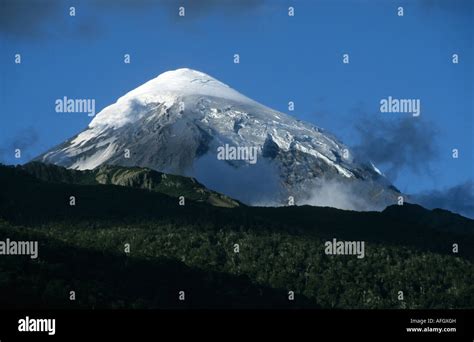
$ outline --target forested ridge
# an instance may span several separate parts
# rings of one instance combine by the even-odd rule
[[[416,205],[392,206],[381,212],[356,212],[305,206],[273,208],[256,208],[240,205],[233,208],[220,208],[201,201],[186,200],[185,206],[179,205],[178,194],[163,193],[156,189],[141,189],[136,187],[96,184],[50,179],[46,181],[19,167],[0,166],[0,239],[35,240],[39,242],[39,259],[33,260],[26,256],[0,256],[0,305],[20,307],[137,308],[465,308],[474,308],[474,221],[443,210],[430,211]],[[365,242],[365,257],[361,259],[347,255],[325,255],[324,242],[335,238],[342,240],[361,240]],[[178,298],[179,291],[184,291],[186,299],[181,302]],[[73,289],[77,298],[71,302],[69,296]],[[75,205],[70,206],[70,195],[75,197]],[[458,245],[458,252],[453,254],[453,243]],[[294,301],[289,300],[289,292],[294,292]]]

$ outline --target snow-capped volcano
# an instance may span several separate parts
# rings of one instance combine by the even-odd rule
[[[112,127],[117,128],[129,123],[138,121],[142,116],[135,111],[136,105],[145,106],[152,103],[161,105],[165,108],[170,108],[174,105],[188,98],[194,99],[199,96],[203,98],[210,97],[217,98],[222,100],[254,106],[260,106],[258,103],[246,97],[223,83],[216,80],[208,75],[198,71],[184,68],[166,72],[140,86],[118,99],[116,103],[103,109],[90,123],[89,127]]]
[[[285,204],[289,196],[293,196],[297,204],[308,203],[354,209],[378,209],[394,203],[399,193],[388,182],[373,165],[356,161],[346,146],[319,128],[262,105],[241,94],[225,84],[204,73],[189,69],[180,69],[164,73],[124,95],[111,105],[99,112],[84,131],[35,159],[75,169],[92,169],[103,164],[149,167],[158,171],[194,177],[210,188],[251,204]],[[255,160],[248,158],[253,150],[255,155]]]

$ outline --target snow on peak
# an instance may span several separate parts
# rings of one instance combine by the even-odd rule
[[[370,163],[374,171],[378,174],[382,176],[384,176],[382,172],[371,162]]]
[[[159,103],[169,107],[176,103],[178,99],[188,96],[200,96],[215,97],[241,103],[254,104],[258,104],[227,85],[202,72],[187,68],[182,68],[166,72],[136,88],[118,99],[117,102],[105,108],[100,112],[96,116],[89,125],[90,128],[102,129],[106,127],[118,128],[128,123],[133,122],[141,118],[146,111],[136,110],[151,103]]]

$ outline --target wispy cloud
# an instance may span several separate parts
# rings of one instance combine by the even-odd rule
[[[470,11],[472,11],[473,5],[472,0],[420,0],[419,3],[422,9],[427,11],[438,10],[455,13],[458,14],[462,14],[469,15]]]
[[[429,209],[440,208],[450,210],[468,217],[474,218],[474,181],[470,180],[459,184],[455,186],[439,190],[428,191],[417,194],[411,196],[414,201]]]
[[[17,161],[24,162],[31,159],[30,150],[39,140],[39,136],[37,132],[34,128],[30,127],[22,130],[17,133],[13,138],[0,146],[0,160],[3,161],[9,160],[14,157],[16,148],[21,150],[21,158]]]
[[[315,181],[311,186],[311,191],[308,197],[303,199],[300,204],[305,204],[324,207],[325,206],[347,210],[368,211],[382,211],[387,205],[392,204],[385,199],[377,200],[369,200],[371,197],[369,184],[367,183],[355,181],[350,182],[346,182],[336,179],[321,179]]]
[[[184,6],[186,10],[186,18],[193,19],[217,12],[221,12],[227,15],[240,15],[259,8],[264,4],[265,0],[86,0],[76,3],[59,0],[1,0],[0,5],[0,33],[10,35],[16,38],[42,38],[50,36],[52,33],[65,32],[69,34],[84,35],[88,37],[96,35],[102,28],[100,24],[99,15],[105,11],[126,11],[128,16],[143,12],[144,10],[157,9],[168,14],[170,18],[177,17],[179,7]],[[75,6],[80,13],[81,6],[86,6],[92,9],[86,16],[77,16],[79,23],[72,28],[67,24],[66,17],[68,15],[70,6]],[[48,25],[53,25],[56,29],[48,31]]]
[[[355,128],[360,140],[359,144],[354,147],[355,154],[360,158],[372,162],[378,166],[382,166],[387,177],[393,182],[402,170],[409,170],[419,174],[430,174],[430,163],[436,159],[438,155],[438,149],[436,138],[438,130],[434,124],[419,118],[407,117],[399,119],[389,120],[370,120],[367,116],[355,121]]]
[[[0,32],[10,34],[19,37],[38,37],[42,35],[45,23],[49,22],[60,10],[59,1],[55,0],[48,1],[46,0],[33,0],[29,1],[23,0],[2,0],[0,3]]]

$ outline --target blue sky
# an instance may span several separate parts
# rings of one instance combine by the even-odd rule
[[[364,0],[306,1],[251,0],[240,2],[205,0],[200,2],[146,1],[76,1],[32,0],[23,7],[22,1],[2,0],[4,7],[0,29],[0,87],[0,156],[5,163],[22,163],[81,131],[91,120],[86,114],[55,113],[54,100],[64,97],[96,99],[97,111],[112,103],[126,92],[167,70],[186,67],[203,71],[267,106],[290,114],[328,130],[349,146],[361,146],[369,156],[378,144],[361,145],[361,132],[370,132],[379,138],[389,137],[410,148],[386,150],[386,155],[394,157],[375,161],[382,171],[391,171],[391,179],[400,190],[410,193],[445,189],[473,179],[474,171],[473,7],[474,1],[453,0],[373,1]],[[379,101],[388,97],[421,99],[421,115],[417,119],[401,113],[379,113]],[[416,120],[416,130],[407,135],[395,129],[401,120]],[[24,143],[24,157],[16,161],[11,147],[19,142]],[[177,17],[177,6],[188,3],[186,17]],[[287,6],[295,6],[295,17],[287,17]],[[295,101],[295,112],[288,113],[287,101]],[[460,157],[454,160],[450,154],[453,148],[459,148]],[[22,53],[22,64],[14,64],[15,53]],[[131,54],[131,64],[123,64],[124,53]],[[350,54],[350,64],[342,64],[343,53]],[[76,6],[76,17],[69,17],[69,6]],[[459,54],[459,65],[451,62],[452,53]],[[404,6],[404,17],[397,16],[398,6]],[[233,64],[234,53],[240,54],[240,64]]]

